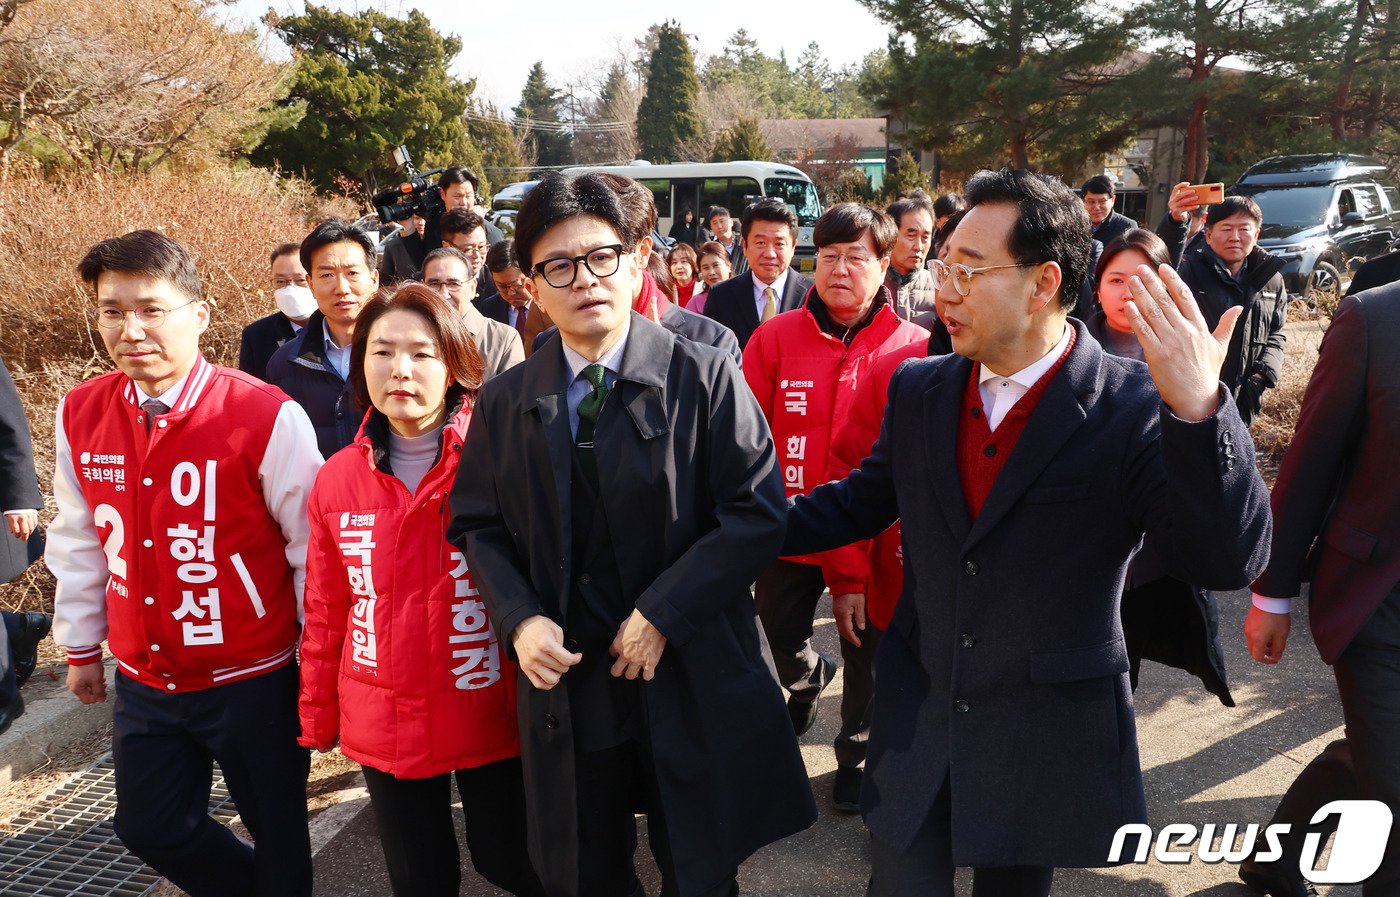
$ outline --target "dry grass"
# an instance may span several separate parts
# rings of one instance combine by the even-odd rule
[[[1260,416],[1251,424],[1251,431],[1256,447],[1258,465],[1267,483],[1272,487],[1279,465],[1292,437],[1297,420],[1303,395],[1319,355],[1319,345],[1330,319],[1329,310],[1308,313],[1301,303],[1295,302],[1289,308],[1288,341],[1280,381],[1276,388],[1266,391]]]
[[[72,177],[65,181],[48,181],[35,174],[20,174],[5,183],[0,202],[0,282],[6,286],[0,318],[0,355],[16,380],[33,433],[38,474],[47,493],[53,470],[53,415],[59,399],[76,384],[110,368],[110,361],[84,313],[93,300],[73,269],[88,247],[102,239],[142,228],[156,229],[180,241],[192,254],[215,312],[212,326],[202,339],[206,356],[225,364],[235,363],[240,328],[274,308],[267,279],[267,254],[274,244],[304,236],[311,221],[330,213],[355,214],[352,208],[330,208],[295,181],[290,187],[266,171],[212,169],[190,175],[160,174],[130,178]],[[53,580],[41,563],[14,583],[0,587],[0,609],[45,610],[52,608]],[[46,524],[54,511],[49,506],[42,516]]]

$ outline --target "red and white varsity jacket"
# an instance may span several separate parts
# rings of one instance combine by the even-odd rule
[[[60,404],[57,414],[54,492],[59,512],[48,532],[47,563],[57,579],[54,636],[74,665],[99,662],[104,638],[123,671],[144,684],[173,692],[200,690],[271,671],[291,661],[299,635],[307,537],[306,500],[321,459],[307,414],[280,390],[233,369],[211,365],[200,357],[185,379],[171,411],[158,417],[149,433],[134,383],[124,373],[112,372],[75,387]]]
[[[832,455],[832,434],[835,426],[849,416],[858,385],[881,356],[914,343],[927,343],[928,332],[897,317],[886,302],[847,347],[843,342],[823,332],[807,305],[816,289],[811,290],[802,307],[778,315],[758,327],[744,350],[743,373],[771,426],[788,498],[806,493],[829,480],[843,478],[851,468],[841,469]],[[800,563],[819,564],[821,555],[787,558]]]

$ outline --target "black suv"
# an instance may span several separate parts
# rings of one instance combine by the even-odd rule
[[[1384,165],[1374,158],[1350,154],[1312,154],[1268,158],[1250,167],[1230,190],[1230,194],[1253,197],[1263,212],[1263,224],[1258,245],[1287,261],[1282,270],[1289,292],[1313,302],[1313,292],[1341,292],[1343,277],[1365,260],[1388,251],[1400,234],[1400,194],[1392,184]]]

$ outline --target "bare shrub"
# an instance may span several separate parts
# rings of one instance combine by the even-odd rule
[[[1279,381],[1276,387],[1265,392],[1261,412],[1251,426],[1251,434],[1255,442],[1258,465],[1266,481],[1272,487],[1280,463],[1293,435],[1305,390],[1318,359],[1321,339],[1330,321],[1330,316],[1314,314],[1310,319],[1293,322],[1288,329],[1288,341]],[[1291,306],[1289,312],[1291,318],[1295,309]]]
[[[192,254],[214,311],[212,324],[202,341],[208,359],[224,364],[235,364],[241,327],[275,309],[268,280],[268,252],[276,243],[303,238],[312,221],[331,213],[356,215],[346,202],[327,208],[299,181],[288,186],[269,172],[256,169],[238,171],[216,168],[183,178],[164,173],[134,177],[71,176],[65,181],[48,181],[34,175],[11,175],[0,212],[0,283],[5,284],[0,325],[0,355],[16,380],[34,434],[36,465],[45,493],[53,478],[53,419],[58,400],[77,383],[112,368],[104,348],[84,313],[94,300],[73,269],[85,251],[98,240],[143,228],[161,231],[182,243]],[[14,583],[0,587],[0,608],[34,610],[52,607],[53,581],[41,563]],[[47,524],[54,508],[47,508],[42,517]]]

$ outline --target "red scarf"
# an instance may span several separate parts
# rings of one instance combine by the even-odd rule
[[[650,272],[643,271],[642,276],[642,287],[633,304],[633,309],[639,313],[651,319],[658,321],[664,316],[671,303]],[[652,308],[656,309],[653,316]]]

